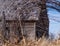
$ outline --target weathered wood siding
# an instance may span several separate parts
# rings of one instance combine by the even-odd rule
[[[28,22],[26,23],[24,23],[23,29],[24,29],[23,33],[28,40],[35,40],[36,36],[36,32],[35,34],[36,30],[36,22],[29,22],[31,23]]]

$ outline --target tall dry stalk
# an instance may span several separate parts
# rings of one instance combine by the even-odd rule
[[[8,43],[7,45],[7,43],[3,46],[60,46],[60,40],[56,40],[50,41],[44,38],[39,39],[38,41],[33,41],[35,42],[31,41],[27,41],[24,37],[23,40],[18,44],[14,44]]]

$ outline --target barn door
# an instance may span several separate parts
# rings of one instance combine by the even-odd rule
[[[9,21],[11,22],[6,22],[6,33],[7,31],[6,35],[7,33],[6,38],[9,39],[10,42],[12,43],[16,43],[21,40],[22,35],[21,34],[21,29],[20,31],[19,23],[15,22],[17,21],[13,22],[15,21]]]
[[[25,37],[29,40],[35,40],[35,22],[26,22],[28,23],[24,23],[24,27],[23,25],[24,29],[23,33]]]

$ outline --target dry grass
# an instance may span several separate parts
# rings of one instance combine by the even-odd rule
[[[44,38],[40,39],[37,41],[28,41],[24,38],[21,42],[17,44],[13,44],[8,42],[2,45],[5,46],[60,46],[60,40],[52,40],[54,41],[47,40]]]

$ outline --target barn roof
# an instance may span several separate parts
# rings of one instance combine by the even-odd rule
[[[4,15],[2,13],[4,11],[5,16],[6,20],[16,20],[16,18],[21,19],[21,20],[28,20],[29,22],[30,20],[38,20],[39,19],[40,9],[39,6],[37,5],[37,2],[39,2],[39,0],[35,0],[35,1],[33,1],[31,0],[31,1],[27,1],[27,0],[23,1],[23,0],[17,0],[17,1],[14,0],[13,2],[12,0],[0,1],[0,11],[1,12],[0,15]],[[38,1],[36,2],[36,1]]]

